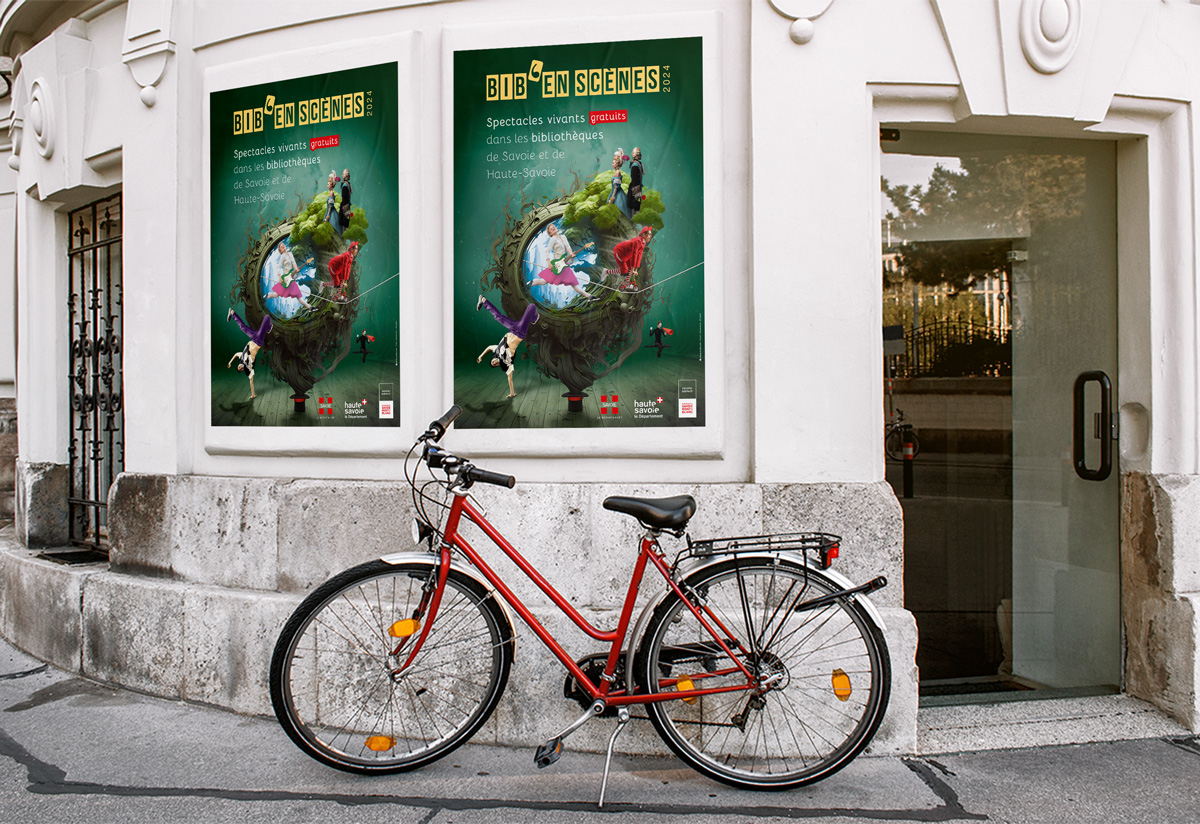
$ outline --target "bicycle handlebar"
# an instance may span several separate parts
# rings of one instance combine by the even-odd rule
[[[516,484],[516,480],[514,476],[491,472],[477,468],[472,465],[468,465],[463,472],[469,482],[481,482],[509,488],[513,488]]]
[[[461,412],[461,408],[456,405],[452,405],[441,417],[429,424],[429,427],[422,437],[423,439],[432,440],[435,442],[439,441],[444,434],[449,425],[456,419]]]
[[[418,441],[426,441],[421,458],[430,469],[442,469],[450,473],[459,473],[461,481],[468,487],[476,481],[509,488],[515,487],[516,481],[514,476],[497,473],[476,467],[460,457],[447,452],[439,446],[431,445],[428,441],[436,441],[445,433],[445,428],[461,411],[459,407],[454,406],[439,419],[431,423],[428,430]]]

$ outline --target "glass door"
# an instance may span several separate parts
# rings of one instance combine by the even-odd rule
[[[909,483],[904,484],[904,457],[888,459],[888,473],[905,511],[906,604],[918,619],[922,695],[1037,689],[1116,689],[1121,675],[1118,564],[1119,504],[1112,411],[1116,409],[1116,161],[1112,142],[981,137],[900,129],[900,140],[882,144],[884,325],[885,329],[889,413],[917,437]]]

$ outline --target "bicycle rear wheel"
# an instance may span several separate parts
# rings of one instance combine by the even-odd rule
[[[387,774],[416,768],[446,755],[471,737],[491,715],[506,685],[514,650],[511,626],[501,608],[481,584],[466,575],[451,569],[436,620],[411,667],[399,671],[420,634],[420,623],[414,619],[426,585],[437,572],[432,563],[389,564],[378,559],[343,572],[309,594],[286,623],[276,645],[270,670],[270,690],[275,714],[288,735],[307,754],[331,767],[362,774]]]
[[[725,561],[695,573],[682,586],[712,625],[723,626],[722,639],[755,678],[759,688],[648,704],[649,715],[659,735],[682,760],[701,773],[728,784],[749,789],[786,789],[818,781],[844,767],[870,742],[884,716],[890,689],[890,662],[881,630],[853,598],[837,597],[822,605],[808,606],[813,600],[842,590],[831,579],[797,565],[759,559]],[[639,649],[636,668],[641,688],[656,691],[713,689],[747,683],[745,675],[698,622],[681,598],[672,594],[655,611]]]

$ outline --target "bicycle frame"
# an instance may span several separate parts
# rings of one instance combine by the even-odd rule
[[[692,603],[673,579],[654,532],[648,529],[642,537],[638,555],[616,629],[607,631],[595,627],[469,502],[465,490],[454,490],[454,498],[447,516],[439,549],[439,573],[437,583],[428,600],[428,612],[417,640],[400,670],[407,668],[414,660],[435,620],[449,568],[453,549],[458,549],[558,659],[593,701],[603,701],[605,706],[617,707],[757,689],[756,678],[733,651],[736,647],[744,657],[748,651],[707,607]],[[656,691],[635,695],[628,684],[625,690],[613,690],[612,686],[647,563],[655,567],[721,649],[736,666],[689,676],[692,681],[742,672],[746,683],[717,688],[677,690],[678,679],[662,679]],[[473,523],[585,633],[596,640],[610,644],[605,667],[598,683],[592,681],[556,639],[458,531],[463,516]],[[672,687],[672,691],[662,691],[664,686]]]

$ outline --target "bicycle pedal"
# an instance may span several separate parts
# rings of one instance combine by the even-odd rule
[[[562,754],[563,750],[563,742],[561,737],[557,737],[546,742],[539,746],[535,753],[535,764],[540,769],[547,767],[558,761]]]

